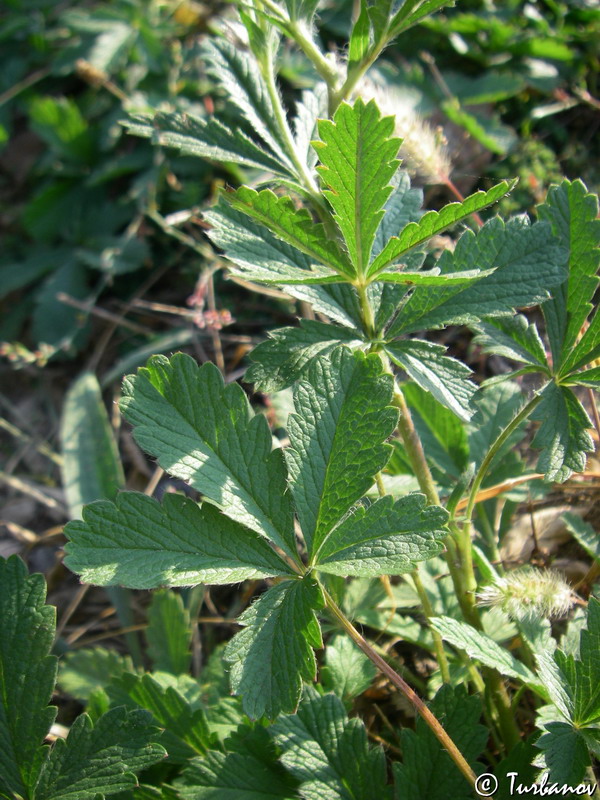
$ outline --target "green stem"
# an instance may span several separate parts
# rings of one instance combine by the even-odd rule
[[[434,647],[442,678],[444,683],[450,683],[450,676],[449,665],[445,651],[442,638],[438,631],[430,627],[433,639]],[[411,573],[412,579],[424,612],[428,620],[435,615],[434,611],[422,581],[418,568]]]
[[[457,767],[471,786],[475,786],[476,776],[456,745],[443,728],[439,721],[417,694],[387,663],[371,646],[354,627],[346,617],[326,590],[322,587],[327,607],[331,614],[364,654],[370,659],[395,687],[399,689],[412,704],[454,762]]]
[[[296,147],[276,83],[273,53],[269,53],[259,64],[273,108],[275,119],[281,135],[288,156],[296,169],[299,180],[304,185],[314,201],[322,206],[322,200],[316,182],[306,167],[298,157],[296,151]]]
[[[440,499],[428,465],[420,438],[415,428],[410,411],[401,390],[396,383],[392,403],[399,409],[400,413],[398,428],[408,457],[422,492],[426,495],[428,503],[434,505],[440,505]]]
[[[521,410],[513,419],[497,438],[491,446],[481,464],[474,479],[470,492],[465,514],[466,520],[469,527],[480,488],[491,463],[497,453],[511,435],[519,426],[531,413],[541,400],[541,395],[538,394],[533,397]]]
[[[367,285],[360,284],[356,286],[363,325],[365,332],[370,340],[375,338],[375,322],[372,307],[368,297],[368,290]]]
[[[388,42],[384,39],[381,43],[375,44],[364,60],[359,64],[347,75],[346,79],[340,88],[336,91],[331,92],[329,98],[329,112],[332,116],[342,102],[347,99],[363,76],[377,59]]]
[[[314,66],[319,75],[327,85],[329,93],[334,93],[339,77],[338,70],[336,64],[326,57],[326,56],[316,44],[310,32],[301,21],[293,21],[288,23],[287,27],[291,36]]]

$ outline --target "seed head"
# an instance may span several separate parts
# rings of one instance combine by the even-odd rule
[[[515,620],[520,620],[530,617],[540,617],[550,618],[564,616],[574,604],[574,598],[570,587],[558,572],[551,570],[539,570],[529,567],[525,567],[513,571],[482,590],[477,596],[479,605],[499,607]]]
[[[422,179],[426,184],[435,184],[446,183],[449,179],[451,171],[451,161],[446,145],[446,140],[440,129],[435,129],[419,114],[401,91],[391,85],[382,86],[366,78],[356,92],[367,101],[374,98],[383,116],[395,116],[395,134],[403,139],[399,154],[405,168]]]

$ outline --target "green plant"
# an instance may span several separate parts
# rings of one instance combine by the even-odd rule
[[[206,215],[213,243],[224,251],[233,272],[256,285],[276,284],[326,317],[276,331],[253,351],[246,378],[264,393],[293,388],[294,411],[286,422],[289,445],[275,448],[265,416],[254,412],[241,386],[225,383],[217,367],[180,355],[156,357],[124,383],[121,407],[139,445],[168,473],[187,482],[203,501],[168,493],[161,502],[131,491],[89,505],[67,528],[67,565],[89,583],[143,589],[262,580],[269,586],[237,619],[242,628],[224,648],[230,681],[248,719],[221,737],[201,715],[210,709],[169,679],[133,673],[129,665],[112,663],[108,690],[92,696],[97,706],[121,702],[149,709],[162,729],[172,769],[155,780],[161,792],[185,798],[292,797],[469,797],[485,762],[497,775],[501,796],[511,795],[507,775],[514,770],[529,784],[544,767],[553,783],[581,783],[600,748],[597,644],[600,633],[600,604],[591,597],[586,622],[557,647],[548,619],[572,604],[572,590],[549,571],[503,571],[497,533],[489,523],[477,531],[473,515],[488,498],[484,482],[493,475],[496,495],[517,469],[509,454],[529,418],[541,421],[532,445],[541,450],[538,468],[549,481],[563,481],[584,468],[586,453],[593,451],[589,419],[578,397],[579,389],[597,389],[600,316],[591,316],[600,241],[597,200],[579,180],[553,187],[533,224],[524,216],[478,224],[476,216],[511,192],[507,181],[424,215],[406,174],[400,172],[393,118],[382,117],[374,101],[345,102],[388,41],[446,3],[363,4],[353,27],[345,66],[322,53],[311,33],[316,4],[262,2],[241,11],[254,61],[222,38],[208,43],[212,72],[243,119],[235,129],[222,121],[168,113],[128,121],[131,131],[189,154],[255,167],[267,173],[256,185],[225,192]],[[342,630],[414,707],[421,718],[400,736],[401,756],[393,761],[394,789],[388,784],[384,751],[369,745],[363,723],[348,717],[343,704],[369,682],[372,670],[337,638],[328,644],[320,686],[306,687],[318,677],[315,651],[324,647],[320,616]],[[441,685],[428,706],[379,648],[358,631],[355,620],[415,642],[435,655]],[[421,335],[454,325],[470,326],[484,348],[526,365],[478,391],[467,366]],[[274,78],[281,31],[301,48],[323,80],[323,86],[304,95],[291,126]],[[541,303],[552,358],[548,357],[534,323],[514,310]],[[428,242],[458,223],[466,228],[454,246],[437,257]],[[526,400],[509,380],[525,372],[539,373],[543,383]],[[413,475],[420,491],[404,492],[391,480],[404,472]],[[426,624],[393,614],[396,606],[420,609]],[[180,646],[161,666],[184,670]],[[378,589],[389,596],[388,611],[372,596]],[[518,637],[517,653],[501,645]],[[388,576],[405,576],[393,587]],[[591,534],[575,524],[587,543]]]

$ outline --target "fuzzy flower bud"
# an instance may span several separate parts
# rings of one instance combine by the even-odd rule
[[[395,134],[403,139],[399,154],[405,168],[428,184],[448,183],[451,171],[451,161],[446,146],[446,140],[441,131],[435,129],[419,114],[401,91],[390,85],[383,86],[370,79],[364,79],[356,93],[367,101],[374,98],[383,116],[395,116]]]
[[[527,567],[513,571],[504,577],[498,579],[495,583],[485,587],[477,596],[478,603],[483,606],[499,607],[515,620],[521,620],[531,617],[543,617],[548,618],[564,616],[573,605],[574,597],[570,587],[558,572],[550,570],[539,570]]]

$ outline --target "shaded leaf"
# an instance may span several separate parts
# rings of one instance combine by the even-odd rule
[[[548,366],[544,346],[539,336],[535,323],[530,323],[524,315],[516,315],[512,317],[502,317],[478,323],[474,326],[478,333],[473,342],[482,347],[486,353],[495,354],[517,361],[539,367],[544,371]]]
[[[61,660],[58,682],[62,690],[80,700],[88,700],[93,692],[104,687],[108,682],[126,672],[134,673],[134,667],[130,657],[121,655],[114,650],[109,650],[102,646],[92,648],[84,648],[67,653]]]
[[[531,445],[542,450],[537,466],[537,470],[544,473],[547,481],[563,482],[568,479],[573,472],[580,472],[585,469],[586,453],[595,451],[593,441],[588,430],[593,426],[585,410],[570,388],[549,382],[540,393],[542,398],[530,418],[542,422]]]
[[[114,499],[118,490],[124,486],[125,480],[114,436],[102,398],[100,387],[93,373],[85,372],[70,386],[64,401],[60,432],[63,461],[61,467],[63,484],[71,517],[80,518],[83,505],[98,499]]]
[[[158,731],[151,725],[151,715],[144,711],[128,711],[123,707],[110,710],[100,718],[94,727],[86,714],[79,716],[71,727],[67,739],[57,739],[43,767],[35,793],[36,800],[95,800],[98,795],[111,794],[137,786],[137,779],[134,773],[164,758],[165,750],[154,741]]]
[[[300,789],[301,796],[307,800],[370,800],[374,797],[389,800],[389,791],[386,787],[386,765],[383,750],[369,745],[364,724],[358,718],[348,719],[341,700],[331,693],[321,697],[312,692],[306,696],[294,716],[281,717],[272,727],[276,742],[283,751],[281,762],[301,782]]]
[[[107,686],[107,692],[113,703],[125,705],[132,709],[144,709],[152,715],[152,723],[164,730],[159,740],[168,753],[169,759],[175,763],[185,763],[190,758],[206,752],[210,743],[210,734],[205,712],[194,704],[173,686],[162,686],[151,674],[138,675],[124,673]]]
[[[147,613],[148,625],[145,631],[145,636],[148,643],[148,654],[152,660],[154,669],[171,673],[175,675],[188,673],[191,662],[191,647],[192,629],[189,611],[184,606],[181,596],[173,591],[161,590],[154,593]]]
[[[300,320],[300,327],[279,329],[270,333],[267,341],[261,343],[251,352],[250,357],[253,362],[246,372],[244,381],[256,384],[256,390],[268,393],[276,392],[288,387],[306,375],[309,366],[318,355],[326,355],[343,343],[356,347],[362,343],[359,332],[311,320]]]
[[[46,753],[42,744],[56,716],[56,708],[48,706],[54,689],[58,659],[49,654],[53,644],[55,629],[55,608],[45,604],[45,583],[42,575],[28,575],[26,565],[16,555],[6,560],[0,557],[0,792],[9,798],[15,795],[27,798],[35,784]]]
[[[404,369],[411,378],[423,389],[431,393],[435,399],[458,416],[461,420],[468,421],[476,410],[471,406],[471,400],[478,387],[467,379],[472,370],[463,363],[446,355],[444,346],[416,339],[388,342],[384,347],[393,361]]]
[[[418,716],[415,731],[404,729],[401,733],[403,762],[394,764],[395,796],[398,800],[471,800],[472,789],[432,732],[422,719]],[[430,709],[440,722],[475,772],[480,771],[476,759],[483,752],[489,732],[479,722],[482,712],[480,699],[476,696],[468,696],[464,685],[454,688],[449,685],[443,685],[429,705]]]
[[[297,707],[302,691],[302,681],[313,681],[316,674],[316,662],[313,649],[322,647],[321,631],[315,613],[323,604],[321,590],[316,582],[309,577],[298,581],[286,581],[274,586],[256,600],[238,619],[243,628],[227,645],[224,658],[231,665],[230,679],[233,692],[242,696],[244,711],[252,720],[264,716],[273,719],[281,712],[293,712]]]

